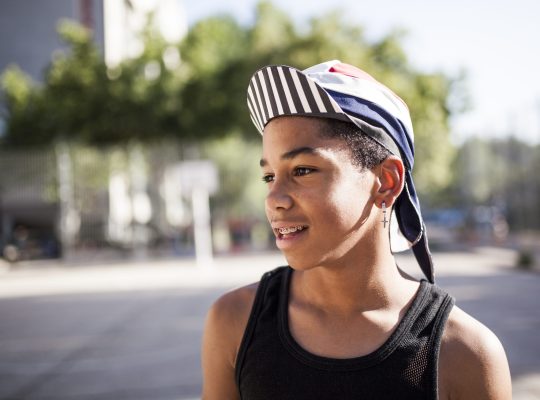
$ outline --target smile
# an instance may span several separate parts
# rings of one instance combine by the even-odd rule
[[[307,227],[303,226],[299,225],[301,226],[289,227],[278,228],[277,230],[280,234],[284,235],[294,233],[298,231],[301,231],[306,228],[307,230]]]
[[[277,227],[273,229],[276,236],[276,245],[280,250],[285,251],[292,249],[297,243],[305,238],[308,227],[307,225],[293,225],[287,226]]]

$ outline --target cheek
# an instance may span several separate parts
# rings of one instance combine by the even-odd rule
[[[339,190],[334,191],[328,202],[328,212],[332,214],[335,223],[345,227],[350,227],[356,225],[359,221],[365,217],[366,207],[368,207],[370,202],[370,193],[364,182],[353,181],[346,185],[341,185]]]

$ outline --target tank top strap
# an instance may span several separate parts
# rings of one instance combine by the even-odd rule
[[[246,351],[249,346],[262,309],[267,307],[272,304],[268,300],[273,296],[269,295],[269,288],[273,287],[276,290],[283,290],[280,284],[282,277],[290,267],[286,266],[282,266],[274,269],[263,274],[258,285],[254,300],[247,324],[241,342],[236,359],[235,372],[235,377],[238,387],[240,387],[240,377],[246,354]],[[279,297],[275,296],[276,300]]]
[[[431,372],[431,376],[427,378],[431,383],[431,398],[438,399],[438,378],[439,372],[438,368],[439,360],[440,348],[445,326],[451,311],[455,303],[455,299],[435,284],[430,284],[429,298],[428,301],[429,306],[423,309],[411,330],[412,336],[420,337],[422,331],[431,331],[425,347],[427,353],[431,355],[426,361],[426,370]]]

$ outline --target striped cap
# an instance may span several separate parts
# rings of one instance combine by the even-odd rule
[[[335,60],[316,65],[303,71],[287,66],[272,65],[262,68],[254,73],[249,84],[247,101],[251,118],[258,131],[262,134],[267,123],[275,117],[291,115],[331,118],[354,123],[363,132],[403,160],[405,167],[405,185],[393,208],[390,224],[391,251],[397,252],[412,248],[420,267],[430,282],[434,281],[433,265],[419,203],[412,178],[412,170],[414,162],[414,134],[409,111],[405,103],[388,88],[377,81],[367,73],[353,66]]]

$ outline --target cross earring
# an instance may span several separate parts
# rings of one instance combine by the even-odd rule
[[[380,222],[383,222],[383,227],[386,228],[386,225],[389,221],[388,222],[387,217],[386,212],[387,214],[386,205],[386,204],[383,200],[382,204],[383,220]]]

